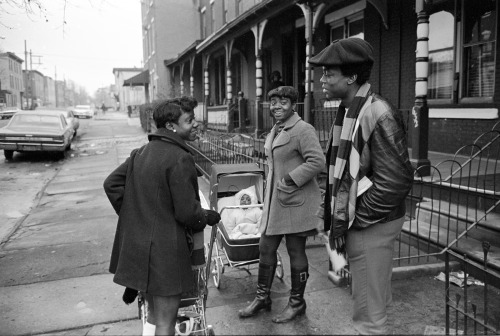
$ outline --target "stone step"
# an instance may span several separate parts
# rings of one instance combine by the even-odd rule
[[[433,253],[440,252],[457,238],[455,235],[450,235],[450,231],[443,227],[434,226],[427,222],[411,220],[413,221],[405,221],[403,228],[404,233],[407,234],[405,243],[415,246],[424,253]],[[469,235],[465,235],[450,247],[452,250],[461,255],[467,255],[468,258],[482,264],[484,263],[483,242],[474,238]],[[488,267],[500,273],[500,247],[496,244],[492,244],[488,254],[487,261]],[[486,239],[490,244],[494,242],[490,239]]]
[[[483,211],[469,208],[443,201],[439,201],[427,199],[424,199],[416,205],[416,212],[413,217],[420,222],[430,223],[434,226],[438,228],[450,231],[450,236],[457,236],[468,228],[473,224],[477,222],[476,227],[470,230],[467,235],[480,241],[486,240],[490,241],[493,245],[500,247],[500,214],[493,212],[487,214]]]

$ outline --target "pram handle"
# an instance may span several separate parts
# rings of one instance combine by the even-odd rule
[[[242,205],[226,206],[221,209],[220,214],[226,209],[245,209],[252,208],[263,207],[263,204],[254,204],[250,205]]]

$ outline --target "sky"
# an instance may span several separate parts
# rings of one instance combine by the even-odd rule
[[[12,52],[25,61],[25,42],[28,53],[28,69],[37,70],[46,76],[59,80],[71,80],[86,89],[88,94],[93,95],[98,88],[107,87],[114,83],[113,68],[142,68],[141,5],[139,0],[38,0],[44,10],[33,9],[32,14],[8,3],[22,3],[28,0],[0,0],[0,52]],[[30,49],[32,54],[32,65],[29,64],[29,55]],[[22,68],[25,69],[26,64],[22,63]]]

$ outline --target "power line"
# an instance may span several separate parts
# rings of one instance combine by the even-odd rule
[[[92,60],[99,61],[106,61],[121,62],[128,61],[124,59],[122,60],[117,60],[117,58],[107,58],[89,57],[77,56],[67,55],[51,54],[43,53],[45,54],[40,54],[36,56],[45,57],[56,57],[72,59]],[[24,52],[20,52],[14,51],[14,53],[18,54],[22,54]],[[136,61],[138,60],[133,60]]]

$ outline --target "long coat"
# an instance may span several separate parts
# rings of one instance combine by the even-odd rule
[[[206,225],[206,219],[200,203],[198,189],[197,174],[193,157],[184,141],[174,133],[163,128],[149,136],[150,142],[141,148],[133,150],[130,157],[107,177],[104,183],[104,189],[119,218],[114,242],[109,271],[114,274],[114,282],[127,287],[146,292],[153,295],[170,296],[192,291],[194,284],[191,267],[190,252],[186,238],[186,230],[201,231]]]
[[[316,177],[325,167],[325,157],[314,128],[299,117],[295,112],[284,124],[282,131],[275,137],[277,126],[273,127],[265,142],[265,151],[269,168],[266,184],[266,192],[261,223],[260,232],[268,235],[287,234],[308,231],[317,227],[318,221],[316,214],[321,202],[321,196]],[[288,173],[297,186],[287,186],[282,178]]]

